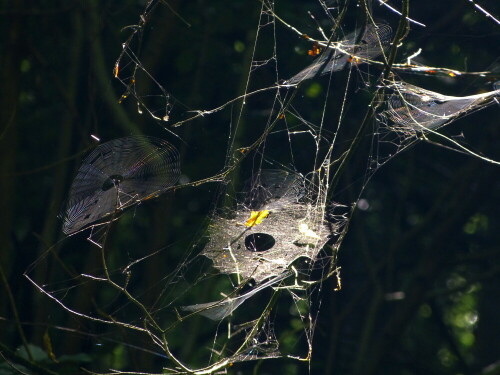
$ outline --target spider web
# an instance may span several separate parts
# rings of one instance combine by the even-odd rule
[[[414,62],[418,53],[408,50],[406,61],[396,60],[396,51],[410,34],[409,23],[424,24],[409,18],[408,9],[397,10],[394,6],[373,8],[372,2],[314,1],[293,21],[280,17],[281,2],[261,0],[249,55],[250,59],[238,93],[214,106],[198,106],[178,97],[144,62],[142,46],[150,27],[160,21],[154,16],[162,11],[171,11],[180,25],[191,26],[187,17],[174,11],[166,1],[148,1],[138,23],[124,29],[129,33],[111,73],[125,88],[119,102],[132,105],[149,120],[157,123],[167,138],[183,143],[190,128],[209,127],[220,120],[227,125],[222,143],[213,144],[212,151],[218,155],[216,170],[177,183],[179,151],[168,141],[149,138],[127,138],[103,144],[85,159],[70,192],[63,231],[68,235],[86,229],[97,246],[94,261],[85,267],[61,249],[65,242],[83,240],[75,236],[51,248],[27,270],[26,276],[43,294],[83,322],[89,331],[106,331],[102,338],[121,342],[130,348],[159,357],[163,373],[218,373],[242,362],[282,357],[310,362],[313,357],[312,344],[324,280],[337,277],[337,288],[341,287],[337,254],[348,229],[349,220],[367,183],[379,168],[409,146],[432,137],[458,151],[465,152],[492,163],[498,162],[477,154],[438,131],[465,116],[498,102],[499,89],[463,96],[449,96],[403,81],[423,75],[448,78],[462,76],[480,77],[489,84],[490,71],[464,72],[444,67],[434,67]],[[203,186],[216,186],[211,208],[197,233],[183,243],[122,251],[127,244],[113,241],[112,228],[126,231],[114,214],[170,191],[197,193]],[[352,157],[361,154],[367,162],[356,176],[360,182],[355,199],[344,197],[342,187]],[[193,333],[192,328],[203,343],[186,353],[179,338]],[[139,279],[152,264],[160,268],[162,277],[144,285]],[[138,141],[156,145],[145,157],[132,145]],[[83,308],[78,302],[85,296],[92,296],[99,289],[107,298],[95,299]],[[282,336],[291,318],[299,328],[294,337]],[[282,57],[282,48],[298,51],[292,64]],[[115,158],[96,159],[117,146],[128,150],[114,153]],[[403,14],[390,23],[374,19],[395,13]],[[152,165],[144,177],[133,165]],[[167,212],[163,217],[167,227],[176,212]],[[98,205],[95,192],[99,195],[110,193]],[[127,180],[134,180],[134,189],[127,191]],[[99,173],[91,173],[99,159]],[[142,373],[139,367],[126,373]],[[55,264],[61,269],[48,271]],[[208,156],[200,153],[198,161]]]

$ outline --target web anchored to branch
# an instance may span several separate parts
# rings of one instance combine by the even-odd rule
[[[282,357],[311,361],[314,329],[324,281],[336,276],[334,288],[341,288],[337,254],[346,234],[351,215],[375,170],[419,140],[441,143],[494,164],[498,162],[471,150],[440,131],[455,121],[491,105],[498,105],[499,95],[494,68],[471,72],[416,63],[417,57],[424,59],[425,45],[416,47],[409,24],[424,26],[424,22],[410,17],[408,1],[402,1],[401,10],[385,1],[373,2],[319,1],[297,7],[297,13],[281,10],[282,2],[263,0],[256,12],[250,43],[234,42],[236,61],[244,50],[248,60],[233,65],[220,51],[205,51],[195,80],[193,71],[181,72],[189,62],[174,64],[175,57],[164,63],[172,73],[146,63],[152,50],[143,51],[144,41],[157,35],[152,30],[163,27],[156,15],[166,13],[179,23],[177,31],[185,31],[186,42],[167,41],[174,50],[199,48],[193,34],[202,38],[195,20],[163,1],[148,1],[138,23],[123,30],[129,33],[112,73],[125,89],[118,102],[139,112],[147,121],[156,122],[184,151],[180,153],[172,143],[155,137],[136,136],[120,138],[99,145],[83,162],[71,187],[64,215],[63,232],[79,242],[79,232],[90,232],[90,240],[99,247],[97,256],[84,271],[75,260],[65,260],[51,248],[43,258],[36,261],[26,274],[38,289],[71,313],[106,329],[110,336],[125,330],[133,333],[121,343],[160,357],[165,372],[207,374],[224,370],[241,361]],[[478,92],[461,96],[449,96],[427,89],[422,77],[454,83],[460,78],[473,78]],[[186,211],[208,185],[211,190],[212,211],[207,208],[193,233],[181,233],[188,222]],[[146,201],[169,192],[185,198],[186,202],[149,220]],[[174,243],[149,245],[148,235],[154,231],[177,232]],[[60,263],[59,279],[46,282],[39,278],[53,257]],[[78,303],[83,290],[106,293],[91,306]],[[220,69],[222,59],[229,78],[225,83],[210,81],[211,70]],[[209,99],[196,96],[203,86],[218,85],[223,88]],[[183,349],[185,333],[199,334],[200,346],[191,345],[188,353]],[[343,183],[354,186],[346,176],[362,182],[354,194],[343,194]],[[130,228],[144,220],[145,235],[140,241]],[[193,96],[177,94],[181,86],[195,86]],[[354,157],[368,160],[361,170],[351,163]],[[113,241],[113,231],[126,234],[127,242]],[[195,168],[206,159],[210,161],[210,168]],[[140,272],[157,269],[156,278]],[[294,335],[284,325],[293,319]],[[489,12],[480,13],[496,21]],[[210,66],[209,57],[219,62]],[[241,77],[235,86],[232,77]]]

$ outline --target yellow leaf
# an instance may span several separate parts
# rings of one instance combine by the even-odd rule
[[[53,351],[53,349],[50,336],[48,330],[47,328],[43,336],[43,341],[44,347],[49,357],[53,362],[57,363],[59,362],[56,357]]]
[[[245,222],[245,226],[251,227],[258,224],[262,223],[263,220],[269,215],[269,211],[267,210],[263,210],[261,211],[251,211],[251,214],[249,219]]]

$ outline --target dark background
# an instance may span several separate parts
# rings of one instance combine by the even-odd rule
[[[127,338],[103,340],[107,329],[74,317],[38,291],[23,275],[32,263],[54,244],[62,259],[81,273],[98,267],[98,255],[82,234],[63,241],[58,215],[83,154],[96,143],[89,136],[96,133],[103,141],[137,133],[161,136],[175,144],[181,153],[183,175],[193,181],[221,171],[228,143],[228,123],[235,112],[227,111],[189,123],[176,131],[177,139],[146,115],[139,116],[134,99],[117,104],[124,88],[113,76],[113,67],[130,32],[123,27],[136,24],[144,8],[141,1],[55,1],[3,0],[0,9],[1,56],[0,143],[0,231],[2,284],[0,295],[0,353],[17,365],[23,340],[55,355],[56,362],[40,354],[39,365],[58,373],[80,373],[79,366],[101,371],[115,369],[158,372],[169,362],[126,347]],[[422,141],[396,157],[376,173],[362,194],[370,208],[354,212],[348,235],[339,254],[343,289],[334,293],[335,280],[325,281],[321,293],[321,307],[314,332],[313,355],[310,365],[287,359],[237,364],[229,372],[343,374],[500,374],[500,356],[498,315],[500,290],[499,166]],[[191,24],[190,28],[165,5],[158,6],[143,33],[140,61],[179,102],[172,113],[180,118],[191,108],[214,108],[243,92],[260,10],[260,1],[170,1],[169,6]],[[111,230],[108,249],[122,259],[136,259],[155,249],[163,249],[160,259],[139,270],[137,285],[147,286],[175,268],[193,239],[204,231],[218,193],[218,183],[208,183],[196,189],[184,189],[147,202],[123,217]],[[411,17],[427,24],[427,28],[413,27],[401,56],[423,47],[421,63],[469,71],[498,70],[500,26],[477,11],[468,0],[411,1]],[[444,131],[475,151],[500,160],[498,104],[457,121]],[[304,54],[310,45],[278,24],[278,58],[280,78],[287,79],[311,62]],[[488,91],[496,77],[437,78],[405,75],[407,81],[450,95],[466,95]],[[315,2],[300,1],[276,2],[277,14],[306,32],[313,33],[315,26],[307,14],[308,9],[320,18],[321,10]],[[258,110],[266,109],[274,94],[249,104],[253,110],[241,122],[235,146],[251,144],[260,130]],[[196,326],[172,344],[196,363],[196,353],[209,338]],[[353,157],[337,198],[357,198],[355,179],[362,175],[367,162]],[[305,100],[296,102],[302,113],[321,113],[324,98],[315,103],[306,83],[302,88]],[[98,288],[71,297],[80,310],[106,298]],[[350,117],[346,121],[354,127],[366,110],[366,102],[349,99]],[[58,274],[45,265],[34,268],[38,278],[54,289]],[[255,75],[251,88],[274,84],[271,71]],[[397,27],[398,17],[374,4],[376,14]],[[363,16],[354,6],[345,21],[348,28]],[[500,8],[492,1],[481,2],[493,15],[500,16]],[[143,95],[160,93],[145,81]],[[263,56],[274,41],[262,42]],[[294,329],[290,324],[283,337],[293,337]],[[306,163],[299,159],[295,165],[302,173]],[[324,94],[327,80],[316,81]],[[151,106],[161,114],[161,107],[153,100]],[[60,291],[68,290],[70,282],[66,279]],[[63,355],[75,356],[65,362]]]

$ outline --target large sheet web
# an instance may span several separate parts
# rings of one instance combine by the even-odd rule
[[[284,173],[280,176],[280,171],[270,170],[262,170],[259,175],[259,183],[254,185],[246,200],[252,203],[249,208],[242,203],[226,217],[215,217],[209,229],[209,242],[202,253],[213,261],[214,267],[224,273],[235,274],[244,279],[254,279],[257,283],[286,271],[297,258],[303,257],[314,260],[319,251],[327,241],[333,229],[325,223],[324,206],[313,202],[305,193],[305,183],[301,177]]]
[[[82,241],[76,234],[86,230],[92,243],[98,245],[99,259],[87,271],[71,265],[61,267],[60,280],[46,282],[40,269],[50,268],[50,263],[65,264],[52,248],[26,271],[26,276],[41,292],[77,318],[107,329],[111,338],[126,330],[132,334],[119,340],[127,346],[162,358],[163,373],[209,374],[225,371],[239,362],[280,357],[310,361],[317,308],[310,296],[321,293],[324,280],[337,277],[336,286],[341,287],[337,254],[348,229],[348,223],[370,178],[383,164],[414,143],[428,140],[498,165],[497,161],[475,153],[440,130],[474,112],[497,103],[500,93],[488,71],[467,72],[445,67],[431,67],[414,61],[418,53],[404,47],[413,27],[426,26],[385,1],[374,9],[371,1],[311,1],[309,14],[303,13],[294,21],[287,20],[277,11],[282,2],[266,0],[260,2],[247,66],[237,94],[214,105],[197,107],[178,98],[156,71],[149,71],[140,47],[148,27],[163,27],[154,14],[173,10],[162,1],[150,0],[123,44],[112,73],[125,90],[118,102],[130,102],[147,121],[158,124],[166,139],[141,136],[124,137],[103,143],[84,159],[69,192],[62,230],[69,237],[64,241]],[[106,242],[110,228],[117,225],[124,210],[171,191],[196,192],[202,186],[213,187],[212,211],[207,210],[201,232],[187,236],[190,241],[175,261],[168,257],[168,264],[157,261],[177,244],[164,244],[158,249],[142,248],[123,254],[116,244]],[[194,155],[184,138],[199,126],[225,123],[224,144],[213,144],[198,160],[221,152],[219,171],[190,179],[183,175],[181,145]],[[428,79],[467,77],[482,80],[481,91],[461,96],[450,96],[424,88],[425,82],[414,84],[423,74]],[[181,337],[203,318],[203,344],[197,348],[201,354],[181,356],[182,346],[173,337]],[[79,310],[74,306],[86,288],[105,288],[114,299]],[[292,314],[300,329],[292,346],[280,339],[279,325]],[[165,270],[161,278],[144,287],[136,280],[148,277],[137,270],[152,263]],[[347,169],[362,183],[354,197],[346,198],[341,189]],[[367,165],[359,172],[348,163],[357,152],[366,154]],[[176,212],[164,214],[162,230],[167,230]],[[187,15],[174,12],[174,18],[182,25],[188,24]],[[126,373],[142,373],[140,368]],[[99,239],[93,233],[100,227]],[[390,23],[379,19],[396,19]]]

